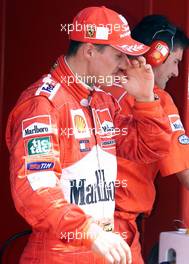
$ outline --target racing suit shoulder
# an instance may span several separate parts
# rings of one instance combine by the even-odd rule
[[[44,97],[48,99],[49,102],[51,102],[51,105],[58,109],[61,107],[69,96],[69,93],[64,89],[62,89],[62,85],[54,79],[53,80],[52,76],[49,74],[43,76],[36,82],[23,91],[17,102],[16,107],[22,103],[33,98],[33,100],[39,96],[40,98]]]

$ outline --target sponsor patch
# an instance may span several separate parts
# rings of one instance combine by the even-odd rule
[[[109,36],[109,31],[108,27],[96,27],[96,39],[103,40],[108,40]]]
[[[57,179],[55,173],[51,171],[48,171],[44,172],[38,172],[26,175],[31,187],[34,191],[39,189],[40,188],[46,188],[50,187],[52,188],[56,186],[56,183]]]
[[[86,152],[90,151],[90,147],[89,140],[81,140],[79,141],[80,147],[80,151],[82,152]]]
[[[78,109],[76,110],[71,110],[71,114],[73,126],[73,133],[76,139],[84,138],[88,138],[90,137],[90,133],[86,119],[86,118],[82,109]]]
[[[104,133],[108,133],[114,131],[114,127],[113,122],[107,121],[106,120],[101,124],[101,128]]]
[[[47,154],[51,151],[52,147],[52,146],[51,142],[50,137],[35,137],[37,138],[33,138],[27,141],[27,151],[28,155],[34,155]]]
[[[112,136],[115,134],[115,128],[113,122],[113,121],[110,114],[109,109],[105,108],[107,109],[100,110],[96,110],[95,113],[93,112],[96,117],[95,124],[96,122],[96,129],[100,136],[107,136],[107,135],[111,137]],[[96,112],[96,116],[95,114]]]
[[[160,51],[163,56],[166,56],[168,53],[169,52],[166,46],[161,44],[162,43],[158,43],[156,46],[156,49]]]
[[[24,119],[22,122],[22,134],[23,138],[24,138],[35,135],[39,135],[48,134],[52,133],[51,118],[49,115],[39,115],[41,116],[36,116],[28,119]]]
[[[92,25],[88,25],[86,26],[85,35],[86,33],[85,38],[95,38],[96,32],[96,27]]]
[[[178,138],[179,143],[184,145],[189,144],[189,137],[187,137],[184,133],[182,136],[181,134]]]
[[[113,181],[108,181],[108,176],[106,180],[104,169],[99,169],[101,170],[96,170],[95,173],[96,181],[92,184],[87,184],[86,179],[74,179],[70,180],[70,203],[74,203],[78,205],[91,204],[93,204],[99,202],[114,201],[115,199],[115,182]]]
[[[54,167],[54,163],[52,162],[43,162],[35,161],[37,162],[33,162],[27,163],[27,170],[35,170],[33,171],[38,170],[45,170],[52,169]]]
[[[106,140],[108,141],[103,141],[102,140],[101,145],[103,148],[107,148],[116,144],[115,140]]]
[[[48,94],[48,98],[51,99],[53,98],[59,89],[61,85],[60,84],[55,82],[55,81],[51,79],[51,75],[50,74],[44,78],[43,79],[43,83],[37,90],[35,94],[35,95],[39,95],[44,93],[47,94]]]
[[[168,115],[168,116],[172,130],[173,131],[178,131],[183,130],[184,132],[184,128],[182,124],[182,123],[178,114],[174,114],[172,115]]]

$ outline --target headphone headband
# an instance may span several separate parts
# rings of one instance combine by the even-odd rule
[[[156,35],[162,32],[168,32],[174,37],[176,33],[176,27],[172,25],[167,25],[169,24],[165,25],[164,25],[159,28],[159,30],[156,30],[156,31],[152,37],[152,41],[154,39]]]
[[[160,28],[162,29],[157,30],[152,37],[152,40],[156,39],[156,36],[164,32],[166,32],[170,33],[171,37],[171,50],[169,51],[173,51],[174,45],[173,40],[175,36],[176,32],[176,27],[172,25],[166,24],[168,25],[164,25]]]

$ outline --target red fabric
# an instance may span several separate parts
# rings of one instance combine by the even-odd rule
[[[168,93],[161,89],[155,87],[154,91],[160,98],[161,105],[168,117],[169,116],[171,127],[173,123],[178,127],[172,133],[171,144],[169,154],[156,162],[148,164],[141,164],[122,158],[118,158],[118,178],[122,183],[123,179],[127,181],[127,187],[116,188],[116,208],[120,211],[127,213],[133,212],[137,214],[143,212],[149,213],[152,208],[155,196],[154,180],[157,173],[160,169],[162,176],[167,176],[189,168],[189,144],[181,144],[179,141],[179,137],[185,134],[185,132],[180,121],[178,111],[172,99]],[[105,91],[110,93],[116,98],[120,105],[122,114],[126,116],[130,115],[132,119],[133,114],[134,98],[126,93],[122,87],[116,86],[114,87],[108,87],[104,88]],[[174,123],[174,117],[177,122]],[[157,135],[157,143],[159,139]]]
[[[107,264],[104,258],[98,256],[91,251],[86,249],[86,247],[76,247],[70,245],[66,247],[62,242],[55,239],[54,236],[51,236],[48,234],[37,232],[33,232],[27,245],[25,248],[22,256],[19,263],[22,264],[30,263],[34,263],[35,260],[37,263],[48,264],[52,263],[59,264],[68,264],[72,263],[76,264],[80,263],[89,264]],[[44,248],[49,249],[44,251]]]
[[[139,240],[139,234],[135,220],[136,215],[135,217],[134,214],[132,217],[134,218],[126,219],[128,218],[123,219],[122,216],[120,219],[119,212],[115,212],[115,219],[114,217],[115,223],[115,231],[119,233],[129,245],[131,249],[132,257],[132,264],[144,264],[144,262],[141,253],[141,248]]]
[[[129,237],[127,241],[131,247],[133,259],[133,264],[143,264],[140,248],[139,236],[135,220],[138,214],[144,212],[149,215],[153,205],[155,197],[155,191],[154,180],[159,169],[162,175],[163,176],[167,176],[189,168],[189,144],[180,144],[179,140],[185,133],[179,120],[179,113],[172,99],[168,93],[157,87],[153,90],[160,98],[161,104],[165,112],[169,117],[171,126],[173,131],[170,150],[168,155],[156,162],[148,164],[141,164],[122,158],[118,158],[118,179],[121,185],[116,190],[115,196],[116,198],[115,226],[120,233],[127,232]],[[128,116],[133,114],[133,109],[134,101],[133,97],[128,95],[123,88],[117,86],[115,87],[109,87],[105,88],[106,91],[111,93],[118,101],[121,107],[121,114]],[[189,142],[187,139],[185,143]],[[158,136],[157,141],[158,143]]]
[[[71,71],[65,63],[62,56],[58,61],[56,68],[52,70],[51,75],[46,75],[36,83],[24,91],[10,115],[7,127],[7,142],[11,155],[10,163],[12,196],[17,210],[33,228],[33,234],[23,254],[21,263],[59,263],[73,257],[73,253],[81,251],[87,252],[91,249],[84,246],[91,244],[86,237],[79,239],[74,238],[68,242],[68,238],[61,235],[69,232],[85,234],[91,221],[96,221],[108,217],[113,219],[114,207],[114,184],[116,176],[115,138],[113,125],[128,129],[128,135],[119,135],[117,138],[120,145],[121,155],[137,160],[141,159],[149,161],[148,155],[153,160],[166,153],[169,146],[170,131],[159,102],[141,104],[135,103],[134,115],[136,119],[128,123],[126,118],[118,115],[119,109],[118,105],[112,97],[98,89],[91,91],[76,81]],[[103,183],[104,189],[97,191],[100,186],[96,180],[97,176]],[[88,107],[82,105],[83,100],[88,102],[88,95],[92,96]],[[82,192],[78,187],[87,182],[89,183]],[[69,86],[65,79],[71,76],[73,82]],[[76,130],[71,135],[65,134],[69,128]],[[154,138],[157,133],[159,137],[159,143]],[[87,127],[93,132],[88,134]],[[65,252],[71,252],[69,258]],[[87,257],[85,262],[90,263]],[[89,253],[92,259],[93,253]],[[102,191],[104,196],[100,196]]]

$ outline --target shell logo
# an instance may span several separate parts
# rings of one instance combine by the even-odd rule
[[[86,132],[86,125],[85,121],[83,117],[79,115],[75,115],[74,120],[75,126],[78,131],[78,133],[82,133]]]

